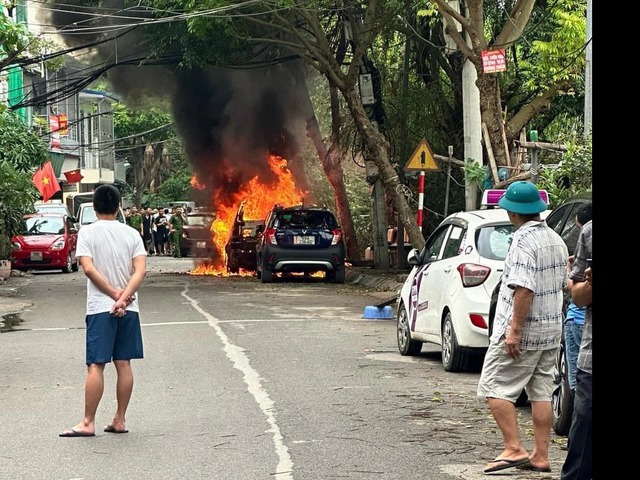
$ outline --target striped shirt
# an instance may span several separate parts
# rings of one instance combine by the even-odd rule
[[[586,268],[586,260],[592,258],[592,222],[590,221],[583,226],[577,241],[574,265],[569,277],[576,282],[580,282],[584,281],[584,271]],[[577,365],[578,368],[590,374],[592,373],[592,307],[590,304],[586,310],[585,319]]]
[[[568,252],[566,245],[560,236],[543,222],[529,221],[519,227],[513,235],[512,242],[505,260],[501,286],[497,305],[491,342],[496,343],[504,336],[512,320],[514,309],[514,287],[525,287],[533,292],[533,300],[523,328],[520,347],[523,350],[545,350],[559,347],[562,335],[563,313],[563,287],[566,283]]]

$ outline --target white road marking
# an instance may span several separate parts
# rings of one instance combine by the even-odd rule
[[[281,480],[292,480],[293,462],[284,441],[275,417],[275,405],[262,385],[259,373],[250,365],[250,361],[242,348],[233,344],[219,326],[219,320],[201,308],[198,301],[188,295],[189,288],[186,284],[181,295],[189,301],[192,307],[206,319],[224,345],[224,351],[236,369],[243,373],[248,390],[253,396],[271,428],[267,431],[271,433],[275,448],[275,452],[279,459],[274,478]]]

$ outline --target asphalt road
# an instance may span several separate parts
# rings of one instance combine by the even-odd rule
[[[364,320],[364,307],[389,297],[394,278],[360,278],[357,284],[335,285],[316,279],[295,279],[265,285],[251,277],[188,276],[192,260],[149,257],[149,274],[139,294],[146,359],[133,362],[136,383],[126,422],[131,432],[123,435],[106,434],[99,429],[110,421],[115,407],[115,370],[109,365],[105,371],[105,391],[97,416],[98,436],[91,438],[59,438],[57,433],[81,420],[83,399],[85,278],[82,273],[42,273],[11,279],[6,283],[0,313],[18,308],[16,316],[3,313],[5,327],[0,336],[0,479],[115,480],[159,479],[283,480],[350,479],[414,480],[481,479],[483,465],[501,452],[501,438],[484,400],[475,396],[478,372],[453,374],[443,371],[437,348],[425,347],[420,357],[402,357],[396,349],[394,320]],[[559,447],[567,440],[551,435],[552,474],[504,470],[493,477],[557,479],[565,453]],[[524,440],[530,448],[533,442],[529,407],[519,409]]]

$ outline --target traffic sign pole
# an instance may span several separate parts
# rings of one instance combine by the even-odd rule
[[[417,223],[418,227],[422,228],[423,218],[424,191],[425,179],[425,170],[420,171],[418,189],[418,204]]]

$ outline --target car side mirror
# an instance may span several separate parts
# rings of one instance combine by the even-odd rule
[[[407,263],[412,266],[415,266],[420,265],[421,261],[420,256],[418,249],[414,248],[412,249],[411,249],[407,256]]]
[[[72,233],[73,234],[78,232],[78,229],[75,227],[73,227],[69,229],[69,233]]]

